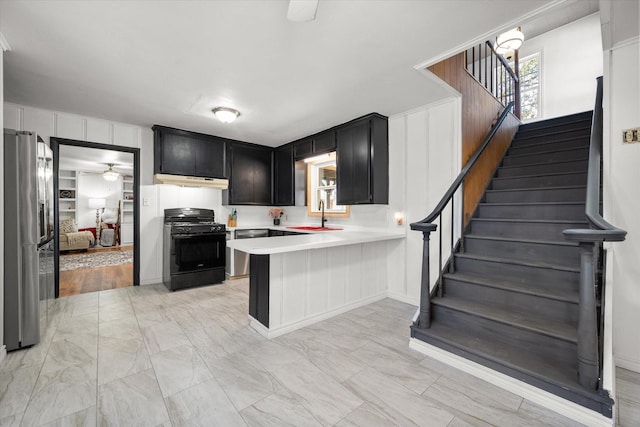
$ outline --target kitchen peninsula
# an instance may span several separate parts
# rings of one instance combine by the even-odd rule
[[[395,263],[391,262],[388,254],[401,244],[405,236],[405,230],[347,228],[342,230],[322,231],[300,235],[228,241],[230,247],[250,254],[250,287],[249,312],[252,327],[267,338],[273,338],[386,297],[388,281],[393,279]]]

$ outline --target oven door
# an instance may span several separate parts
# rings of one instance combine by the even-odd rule
[[[172,235],[171,242],[171,274],[176,274],[208,269],[225,267],[225,253],[226,243],[225,234],[221,233],[213,233],[209,234],[196,234]]]

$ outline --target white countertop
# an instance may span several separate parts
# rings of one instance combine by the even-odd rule
[[[298,232],[307,234],[234,240],[227,240],[227,246],[234,249],[252,254],[264,255],[340,246],[388,240],[401,239],[406,237],[405,229],[401,226],[397,229],[387,228],[365,228],[337,225],[343,230],[327,231],[310,231],[293,229],[288,226],[272,226],[236,227],[232,229],[256,229],[261,228],[277,230]],[[327,227],[334,227],[332,224]]]

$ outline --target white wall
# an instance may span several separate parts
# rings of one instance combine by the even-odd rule
[[[141,184],[153,184],[153,134],[151,129],[133,125],[66,113],[10,103],[4,103],[4,110],[3,114],[5,127],[20,130],[36,131],[48,143],[50,136],[64,138],[136,148],[140,148]]]
[[[595,79],[603,73],[601,32],[600,27],[600,15],[596,13],[558,28],[536,37],[524,41],[519,53],[521,58],[537,52],[541,52],[541,116],[537,120],[552,118],[593,109],[596,86]]]
[[[459,97],[453,97],[389,118],[389,136],[390,152],[393,153],[390,163],[391,169],[390,177],[394,196],[390,202],[392,209],[404,212],[407,237],[397,250],[395,255],[405,266],[403,273],[405,277],[389,281],[389,294],[394,297],[418,305],[420,293],[422,253],[423,242],[422,233],[410,230],[409,224],[422,219],[430,213],[460,171],[461,127],[461,103]],[[432,233],[430,246],[432,283],[437,274],[438,250],[437,233]],[[443,220],[444,236],[448,236],[449,230],[446,226],[448,217]],[[447,245],[443,244],[443,259],[447,258],[449,253]],[[459,235],[457,227],[454,232]]]
[[[638,330],[640,307],[640,288],[638,279],[640,275],[640,222],[637,217],[640,210],[640,194],[638,190],[640,179],[640,169],[637,164],[640,159],[640,144],[622,144],[622,129],[640,127],[640,41],[638,23],[640,19],[639,2],[602,2],[605,74],[604,93],[605,132],[604,139],[605,148],[604,159],[604,215],[607,220],[628,232],[626,242],[609,244],[608,281],[612,283],[613,299],[613,349],[616,365],[640,372],[640,334]]]

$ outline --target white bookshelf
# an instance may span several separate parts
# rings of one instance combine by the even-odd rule
[[[59,186],[58,190],[59,208],[59,216],[60,220],[69,219],[74,219],[75,223],[78,224],[77,209],[77,197],[78,193],[77,188],[77,183],[78,175],[76,171],[60,169],[58,179]]]
[[[135,200],[134,200],[133,177],[127,176],[123,176],[122,186],[122,195],[121,240],[123,245],[133,244],[133,213]]]

